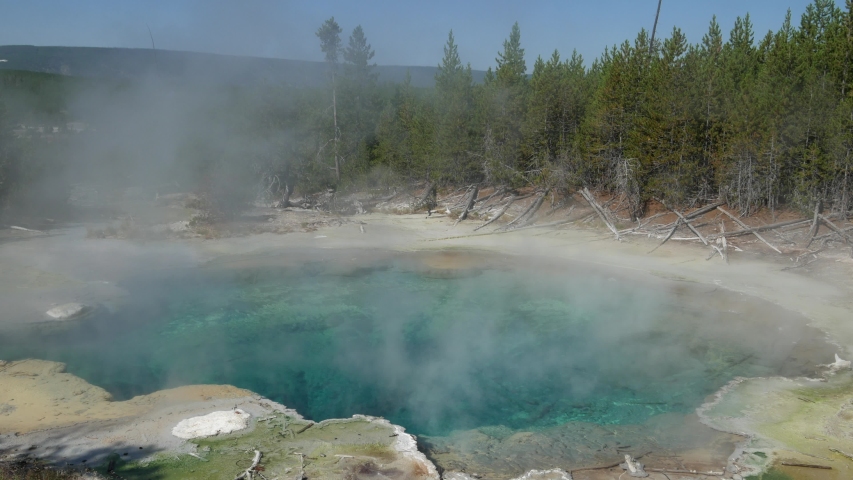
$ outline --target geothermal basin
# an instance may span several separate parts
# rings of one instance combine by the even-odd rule
[[[441,469],[474,472],[486,478],[513,478],[533,468],[574,469],[606,464],[627,454],[670,466],[722,470],[740,438],[700,425],[694,410],[734,377],[809,376],[834,348],[801,316],[763,300],[710,285],[649,276],[589,263],[497,254],[471,249],[407,252],[372,249],[291,249],[284,252],[219,257],[201,266],[137,268],[116,280],[115,287],[129,293],[118,300],[103,303],[85,318],[63,323],[32,323],[7,329],[0,338],[0,359],[38,358],[66,363],[67,371],[107,390],[116,401],[188,384],[227,384],[251,390],[316,421],[362,414],[384,417],[418,436],[418,448]]]

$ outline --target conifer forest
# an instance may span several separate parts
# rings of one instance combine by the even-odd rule
[[[120,125],[102,121],[96,131],[47,141],[12,133],[19,124],[82,121],[98,125],[80,106],[80,98],[139,99],[153,118],[177,103],[192,105],[190,126],[174,138],[169,161],[155,164],[174,178],[216,195],[247,202],[258,195],[285,200],[294,191],[377,189],[416,183],[442,187],[476,184],[517,188],[529,186],[567,193],[583,188],[624,196],[634,217],[642,216],[650,201],[685,207],[721,200],[748,216],[760,209],[847,212],[853,203],[853,0],[841,7],[831,0],[815,0],[798,20],[789,13],[776,31],[756,32],[748,15],[738,18],[727,35],[714,17],[698,43],[690,43],[679,28],[653,35],[643,29],[633,38],[607,48],[595,59],[585,59],[575,52],[555,52],[548,58],[527,58],[520,25],[514,24],[481,83],[475,80],[450,31],[445,46],[436,45],[438,67],[433,88],[379,82],[368,34],[358,25],[348,36],[332,17],[317,28],[316,40],[326,59],[326,82],[309,87],[294,87],[269,81],[262,84],[200,87],[166,79],[162,85],[136,89],[134,82],[84,79],[15,71],[0,72],[0,201],[8,207],[23,198],[31,186],[63,170],[62,181],[71,183],[70,169],[86,141],[86,165],[108,165],[111,172],[124,171],[128,184],[151,155],[164,155],[142,141],[133,152],[115,152],[107,140]],[[135,126],[137,132],[156,136],[158,127]],[[69,158],[57,163],[55,151],[67,152]],[[63,191],[62,182],[55,182],[52,191]]]

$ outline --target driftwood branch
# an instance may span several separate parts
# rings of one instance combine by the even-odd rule
[[[248,468],[233,480],[239,480],[244,479],[249,480],[253,480],[254,476],[262,455],[259,450],[255,450],[254,455],[251,466]]]

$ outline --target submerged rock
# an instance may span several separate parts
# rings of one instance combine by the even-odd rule
[[[80,317],[90,312],[92,308],[86,305],[79,303],[67,303],[50,309],[46,313],[47,316],[54,320],[68,320]]]
[[[636,460],[630,455],[624,455],[625,462],[620,464],[620,468],[624,469],[631,477],[642,478],[650,476],[644,470],[644,465]]]
[[[182,420],[172,429],[172,435],[184,439],[190,439],[206,437],[230,433],[248,428],[250,414],[240,409],[235,409],[228,411],[217,411],[206,415],[194,417]]]

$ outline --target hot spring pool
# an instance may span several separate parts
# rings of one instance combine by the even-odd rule
[[[32,357],[66,362],[68,371],[104,388],[120,399],[184,384],[230,384],[260,393],[316,420],[362,414],[382,416],[451,451],[459,431],[475,431],[500,439],[521,431],[542,431],[566,425],[637,426],[663,414],[689,415],[708,396],[735,376],[798,375],[813,372],[815,351],[826,352],[817,332],[803,326],[802,319],[759,301],[706,286],[625,278],[588,268],[498,261],[468,262],[481,268],[430,268],[429,255],[405,255],[342,268],[336,261],[313,261],[294,266],[209,268],[141,275],[122,284],[133,298],[114,312],[104,309],[75,323],[4,334],[0,340],[0,358],[10,360]]]

